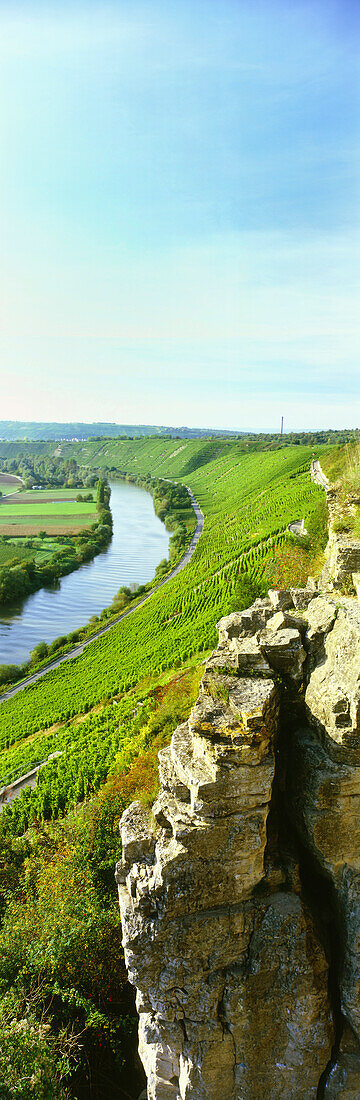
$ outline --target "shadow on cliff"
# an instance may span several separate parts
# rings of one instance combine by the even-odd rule
[[[331,752],[331,744],[326,729],[310,725],[307,719],[304,699],[301,695],[289,693],[282,689],[279,734],[277,749],[278,765],[275,777],[274,812],[276,823],[275,829],[280,859],[290,877],[290,887],[300,894],[304,905],[310,912],[318,938],[323,947],[328,965],[328,993],[334,1029],[334,1040],[330,1058],[319,1079],[317,1100],[321,1100],[327,1095],[326,1086],[331,1071],[337,1060],[345,1023],[342,1011],[340,990],[344,963],[344,921],[333,879],[321,865],[306,836],[305,822],[304,795],[315,777],[302,772],[305,744],[311,744],[316,759],[316,752],[324,752],[325,744]]]
[[[146,1077],[138,1054],[137,1043],[137,1026],[128,1037],[128,1046],[126,1064],[123,1068],[116,1059],[110,1048],[104,1045],[85,1049],[82,1064],[73,1075],[68,1085],[69,1095],[75,1100],[137,1100],[142,1091],[146,1086]],[[128,982],[128,1011],[137,1023],[134,991]]]

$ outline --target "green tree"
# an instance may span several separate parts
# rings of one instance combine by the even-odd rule
[[[101,477],[98,481],[97,486],[97,503],[98,509],[104,503],[105,481]]]

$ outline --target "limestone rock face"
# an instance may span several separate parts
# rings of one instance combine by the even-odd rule
[[[298,630],[290,627],[284,627],[276,630],[269,628],[261,633],[259,641],[262,652],[266,655],[267,659],[274,670],[278,671],[296,682],[300,682],[302,678],[302,666],[305,660],[306,655],[302,645],[300,634]]]
[[[336,587],[341,587],[344,583],[348,582],[352,574],[360,571],[360,540],[346,536],[339,535],[331,531],[326,553],[327,559],[327,571]]]
[[[310,628],[308,636],[312,655],[323,641],[322,657],[312,672],[306,692],[306,702],[310,716],[323,728],[334,742],[355,747],[359,741],[360,701],[360,605],[354,600],[343,597],[336,606],[333,600],[321,600],[321,621],[319,617],[320,599],[309,605],[309,618]]]
[[[350,531],[353,519],[353,505],[360,503],[357,496],[348,496],[346,501],[338,500],[337,489],[329,489],[327,493],[327,499],[329,518],[329,537],[325,552],[326,561],[320,579],[321,588],[329,590],[337,589],[357,592],[356,582],[354,578],[360,571],[360,540],[344,532],[338,532],[336,522],[339,518],[344,519],[348,518]]]
[[[314,933],[312,918],[296,895],[283,892],[275,894],[257,906],[253,931],[245,964],[229,975],[224,1003],[230,1030],[235,1040],[236,1063],[234,1096],[242,1100],[264,1097],[316,1097],[319,1080],[319,1070],[329,1039],[328,1005],[324,993],[327,977],[327,963]]]
[[[291,593],[280,593],[219,621],[219,646],[206,664],[199,697],[187,721],[175,730],[169,747],[160,751],[160,792],[150,812],[137,802],[122,815],[122,859],[117,869],[125,958],[130,980],[136,987],[139,1018],[139,1051],[145,1067],[149,1100],[296,1100],[300,1097],[316,1098],[322,1073],[330,1082],[331,1049],[339,1026],[328,993],[329,962],[334,970],[330,942],[312,898],[307,861],[315,868],[315,888],[326,876],[346,925],[346,962],[342,976],[342,1000],[352,1031],[358,1026],[360,999],[358,984],[358,866],[354,849],[360,850],[358,821],[350,806],[357,797],[357,767],[347,753],[347,735],[356,740],[355,721],[357,693],[356,662],[349,654],[357,629],[351,614],[316,595],[311,587],[295,602]],[[347,669],[348,725],[337,725],[328,699],[338,701],[336,685],[340,640],[334,632],[342,615],[346,618],[349,655]],[[336,1081],[346,1075],[351,1089],[357,1052],[339,1049]],[[324,664],[329,685],[317,696],[311,679],[318,674]],[[323,742],[323,723],[326,706],[330,713],[328,738],[336,753],[332,757]],[[342,737],[341,758],[337,759],[339,729]]]
[[[345,1026],[341,1040],[340,1047],[335,1063],[331,1066],[324,1089],[324,1096],[325,1100],[336,1100],[340,1097],[344,1100],[357,1100],[360,1095],[360,1071],[359,1048],[355,1037],[352,1033],[348,1026]]]
[[[341,1019],[338,1028],[345,1026],[352,1037],[352,1046],[340,1047],[338,1058],[329,1075],[324,1096],[329,1097],[360,1095],[360,607],[354,599],[341,598],[336,605],[332,598],[320,597],[308,609],[307,645],[309,658],[306,694],[306,720],[303,726],[288,727],[287,770],[286,786],[288,815],[294,826],[311,868],[315,909],[321,894],[327,897],[327,913],[320,915],[325,935],[332,935],[332,969],[335,976]]]

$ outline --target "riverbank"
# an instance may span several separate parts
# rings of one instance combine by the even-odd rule
[[[53,661],[43,663],[31,675],[27,676],[8,690],[4,690],[0,697],[0,703],[16,695],[26,687],[32,684],[65,661],[81,655],[84,650],[95,640],[100,637],[142,605],[156,592],[185,567],[192,557],[203,529],[204,521],[204,516],[190,489],[187,488],[196,517],[196,527],[189,546],[175,567],[157,584],[153,586],[140,598],[135,596],[130,606],[119,615],[115,615],[104,627],[93,629],[88,637],[78,645],[68,649]]]
[[[91,560],[107,546],[112,536],[113,521],[110,506],[110,489],[106,478],[100,478],[97,484],[96,501],[90,493],[85,498],[79,493],[70,500],[63,501],[64,490],[46,490],[18,492],[11,497],[12,503],[7,507],[2,498],[0,502],[0,519],[10,520],[8,526],[0,521],[0,536],[2,553],[0,557],[0,610],[16,600],[23,599],[45,586],[55,582]],[[77,520],[81,527],[67,534],[58,524],[59,514],[67,510],[71,515],[70,524]],[[52,537],[42,527],[43,523],[52,526]],[[95,521],[89,526],[85,526],[95,517]],[[82,516],[76,514],[83,508]],[[39,503],[39,497],[46,499]],[[32,521],[37,520],[35,528]]]

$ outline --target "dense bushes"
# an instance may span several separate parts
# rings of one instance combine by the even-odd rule
[[[59,1037],[50,1033],[50,1024],[44,1011],[40,1020],[32,1006],[36,998],[19,989],[0,997],[0,1100],[27,1100],[32,1097],[36,1100],[66,1100],[69,1094],[62,1085],[62,1078],[68,1071],[70,1064],[66,1052],[73,1045],[65,1032]]]
[[[39,1100],[59,1100],[66,1094],[60,1077],[65,1074],[67,1087],[77,1095],[76,1082],[84,1083],[89,1067],[102,1097],[108,1097],[109,1066],[119,1085],[135,1086],[134,1096],[140,1091],[141,1083],[132,1067],[136,1025],[132,995],[127,984],[122,951],[119,913],[114,885],[114,864],[121,854],[118,821],[124,809],[135,797],[152,801],[158,782],[158,750],[168,742],[175,725],[185,718],[198,693],[199,671],[194,668],[136,692],[113,706],[62,733],[69,738],[62,766],[60,759],[52,768],[44,769],[39,787],[15,802],[12,809],[3,811],[0,820],[0,910],[3,919],[0,934],[0,1040],[1,1036],[1,1005],[12,1005],[6,1020],[6,1042],[11,1022],[16,1036],[17,1020],[21,1021],[18,1057],[26,1076],[28,1063],[27,1039],[32,1026],[32,1074],[47,1083],[50,1071],[53,1091],[33,1093]],[[71,809],[69,816],[47,824],[40,817],[56,817],[63,805],[68,809],[77,799],[76,777],[85,772],[91,777],[86,804]],[[21,807],[26,807],[32,823],[25,836],[18,836],[26,822],[20,816]],[[47,791],[47,812],[41,814],[41,788],[44,781],[43,797]],[[4,1096],[25,1098],[32,1093],[4,1092]],[[4,1062],[0,1058],[0,1097]],[[14,1077],[16,1081],[17,1062],[14,1058]]]

